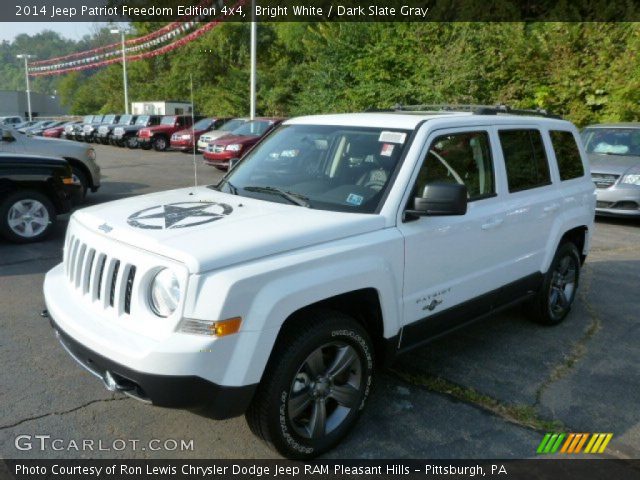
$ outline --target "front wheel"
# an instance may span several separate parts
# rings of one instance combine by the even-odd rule
[[[89,187],[89,183],[87,178],[84,172],[79,168],[74,166],[72,169],[72,176],[75,183],[80,183],[82,190],[82,199],[85,198]]]
[[[531,303],[529,311],[532,320],[545,325],[556,325],[563,321],[569,313],[574,302],[579,281],[581,264],[579,254],[575,245],[569,241],[559,246],[550,267],[545,276],[542,287]]]
[[[297,459],[312,458],[334,447],[351,429],[357,421],[371,390],[373,379],[374,354],[372,344],[367,331],[352,318],[340,312],[327,310],[309,311],[293,320],[293,324],[281,333],[252,403],[245,416],[252,431],[285,457]]]
[[[166,138],[162,136],[158,136],[153,139],[152,143],[153,147],[156,151],[164,151],[168,148],[168,143]]]
[[[27,243],[39,241],[46,237],[51,231],[56,214],[53,204],[45,195],[36,191],[26,190],[13,193],[0,202],[0,234],[9,241],[20,243]]]

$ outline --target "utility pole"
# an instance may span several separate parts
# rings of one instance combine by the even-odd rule
[[[251,58],[250,85],[250,118],[252,121],[255,117],[256,111],[256,75],[257,35],[256,10],[255,6],[256,0],[251,0],[251,6],[252,10],[251,15],[250,53]]]
[[[35,55],[24,54],[20,54],[16,56],[19,59],[24,59],[25,71],[26,85],[26,89],[28,109],[28,117],[29,121],[32,121],[32,114],[30,93],[30,85],[28,71],[28,58],[35,58]]]
[[[125,113],[129,114],[128,88],[127,75],[126,59],[125,38],[125,29],[112,29],[109,31],[113,34],[120,33],[121,35],[122,54],[123,74],[124,93]]]

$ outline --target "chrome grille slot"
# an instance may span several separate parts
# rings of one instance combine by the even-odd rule
[[[116,285],[118,278],[118,274],[120,266],[120,260],[115,260],[112,273],[110,276],[109,297],[109,304],[112,308],[114,305],[114,300],[116,289]]]
[[[134,280],[135,280],[136,268],[135,266],[130,266],[125,287],[124,304],[124,309],[125,313],[130,314],[131,298]]]
[[[84,294],[88,293],[90,288],[91,274],[94,260],[95,256],[95,249],[90,249],[86,255],[84,266],[82,272],[82,278],[81,282],[82,292]]]
[[[86,244],[81,244],[77,255],[76,260],[75,267],[72,280],[76,288],[80,287],[82,269],[85,258],[86,248]]]
[[[96,274],[92,277],[94,278],[93,283],[92,299],[101,299],[101,289],[103,281],[102,282],[106,260],[106,254],[100,254],[97,261],[96,266]]]
[[[80,243],[78,239],[73,239],[73,241],[71,247],[69,261],[69,269],[68,274],[69,278],[73,283],[73,277],[75,266],[76,255],[79,244]]]

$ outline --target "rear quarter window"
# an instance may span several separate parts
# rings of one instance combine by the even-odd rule
[[[499,130],[499,136],[504,158],[507,174],[509,193],[517,192],[551,184],[548,162],[540,131],[536,129],[514,129],[512,130]]]
[[[561,180],[564,181],[584,176],[584,168],[577,144],[573,133],[568,131],[552,130],[550,134],[551,139],[558,165]]]

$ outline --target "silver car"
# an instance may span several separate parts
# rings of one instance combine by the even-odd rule
[[[640,217],[640,123],[617,123],[613,124],[600,124],[588,126],[581,133],[583,143],[590,160],[592,179],[596,186],[597,201],[596,208],[596,214],[609,216]]]
[[[50,156],[56,156],[66,159],[72,168],[74,180],[82,185],[83,197],[88,190],[97,191],[100,186],[100,168],[96,162],[96,156],[95,151],[92,147],[65,140],[45,137],[29,136],[9,127],[0,127],[0,153],[40,154]]]

